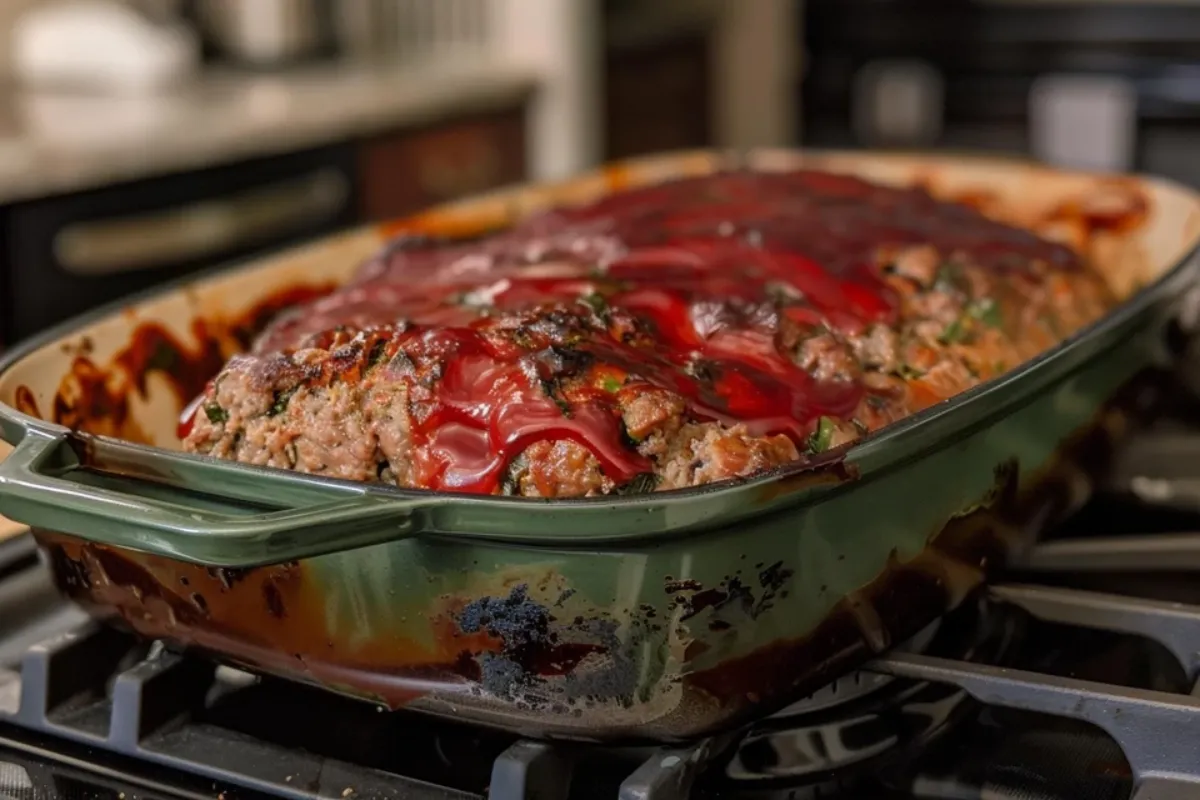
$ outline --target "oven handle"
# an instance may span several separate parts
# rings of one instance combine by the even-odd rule
[[[407,499],[382,497],[353,486],[322,491],[311,505],[267,511],[206,495],[204,506],[190,506],[151,497],[145,482],[104,472],[106,482],[121,485],[120,491],[73,479],[73,473],[82,473],[68,434],[35,429],[29,429],[10,455],[0,463],[0,513],[32,527],[77,536],[88,541],[212,567],[255,567],[293,561],[414,537],[425,527],[426,513],[441,503],[437,497]]]
[[[327,167],[299,178],[249,190],[232,196],[139,215],[67,224],[54,238],[53,248],[57,261],[65,272],[82,277],[101,277],[218,256],[266,239],[316,225],[337,215],[344,207],[350,192],[349,181],[341,171]]]

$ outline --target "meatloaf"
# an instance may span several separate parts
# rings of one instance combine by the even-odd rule
[[[340,290],[281,316],[213,379],[184,426],[186,449],[216,457],[316,474],[423,489],[558,498],[669,490],[706,484],[814,458],[1010,369],[1104,314],[1115,302],[1104,280],[1074,251],[917,189],[892,188],[815,170],[771,174],[731,171],[612,194],[593,204],[544,212],[501,232],[465,243],[400,236]]]

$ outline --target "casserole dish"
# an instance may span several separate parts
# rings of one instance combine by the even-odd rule
[[[1197,275],[1200,203],[1194,194],[1163,181],[1063,173],[1014,163],[901,156],[759,152],[742,159],[753,170],[813,167],[895,184],[922,184],[939,197],[965,199],[1007,222],[1065,239],[1088,255],[1124,303],[1101,320],[1021,367],[805,465],[688,491],[556,502],[421,492],[339,481],[175,453],[177,415],[270,310],[338,284],[394,232],[463,236],[498,228],[536,209],[593,198],[617,188],[716,170],[727,160],[710,152],[674,155],[621,164],[564,184],[512,189],[429,212],[381,230],[364,230],[148,295],[54,331],[11,355],[0,371],[0,430],[17,449],[0,467],[0,512],[33,526],[62,590],[96,614],[173,645],[194,647],[230,662],[396,706],[455,716],[532,735],[587,739],[683,739],[717,732],[770,712],[920,631],[970,594],[993,569],[1086,495],[1090,480],[1171,365],[1171,331]]]

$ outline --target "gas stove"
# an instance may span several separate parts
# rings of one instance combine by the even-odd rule
[[[1200,796],[1200,563],[1200,404],[1190,399],[1130,445],[1103,492],[1010,572],[1007,582],[993,586],[903,646],[739,734],[687,745],[619,748],[545,743],[404,712],[384,713],[370,705],[310,688],[222,667],[96,625],[58,597],[29,536],[0,543],[0,798],[143,798],[433,798],[682,800],[686,798],[872,798],[1159,800]]]

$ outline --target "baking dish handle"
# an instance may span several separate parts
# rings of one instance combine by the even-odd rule
[[[127,492],[86,484],[69,477],[79,466],[66,457],[69,435],[30,429],[0,467],[0,513],[32,527],[78,536],[92,542],[121,547],[213,567],[253,567],[303,559],[408,537],[418,532],[417,512],[436,504],[436,500],[387,498],[352,488],[340,496],[322,495],[322,500],[306,507],[261,511],[206,496],[205,508],[191,507],[137,493],[138,482],[127,478],[123,482],[133,487]]]

